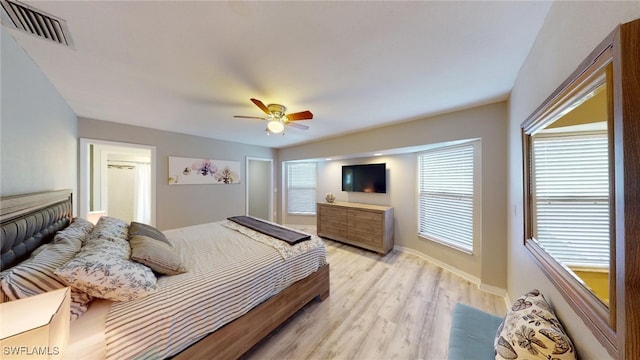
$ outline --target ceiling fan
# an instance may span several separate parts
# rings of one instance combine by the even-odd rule
[[[267,134],[274,133],[283,133],[285,124],[302,130],[308,130],[309,127],[305,125],[294,122],[296,121],[313,119],[313,115],[310,111],[306,111],[288,114],[286,114],[286,107],[279,104],[270,104],[265,106],[263,102],[254,98],[249,99],[267,115],[266,117],[246,116],[235,115],[234,118],[240,118],[259,119],[267,121],[267,128],[266,130]]]

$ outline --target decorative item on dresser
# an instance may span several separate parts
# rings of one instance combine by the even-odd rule
[[[392,249],[394,244],[393,215],[393,208],[385,206],[339,202],[332,203],[317,203],[317,235],[374,251],[384,256]]]
[[[331,192],[326,194],[325,199],[327,203],[331,203],[335,202],[335,197]]]

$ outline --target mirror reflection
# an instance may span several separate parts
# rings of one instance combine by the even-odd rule
[[[530,147],[530,167],[532,222],[533,236],[540,246],[561,264],[605,304],[609,306],[610,274],[610,209],[609,148],[607,126],[608,110],[607,84],[603,75],[575,102],[544,127],[531,136]]]

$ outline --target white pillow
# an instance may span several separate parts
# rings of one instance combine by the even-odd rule
[[[57,232],[53,241],[54,243],[62,241],[63,239],[68,240],[80,240],[83,244],[86,240],[86,235],[91,233],[94,228],[94,224],[83,218],[75,217],[69,226],[60,231]]]

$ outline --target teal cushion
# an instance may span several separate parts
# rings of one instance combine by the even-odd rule
[[[466,305],[458,303],[454,309],[450,333],[448,353],[448,360],[470,360],[495,359],[494,342],[497,330],[504,318],[496,316]]]

